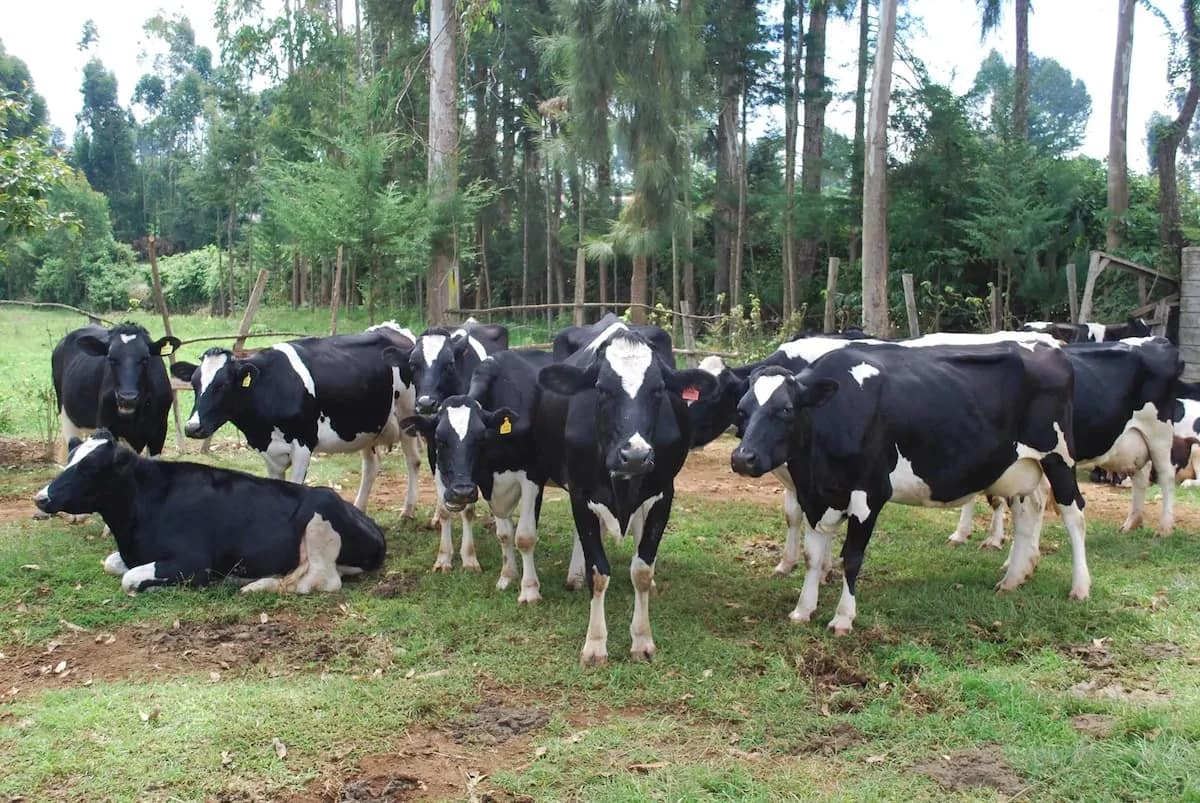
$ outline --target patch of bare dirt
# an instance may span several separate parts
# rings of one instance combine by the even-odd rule
[[[1131,489],[1100,483],[1083,482],[1079,487],[1085,499],[1085,511],[1091,521],[1098,517],[1118,527],[1126,520],[1130,507]],[[1200,507],[1186,504],[1176,504],[1175,509],[1175,528],[1193,532],[1200,530]],[[1159,520],[1161,509],[1161,494],[1157,498],[1146,502],[1143,509],[1143,527],[1152,529]],[[1048,510],[1053,509],[1054,505],[1048,505]]]
[[[1069,649],[1070,655],[1077,658],[1085,665],[1093,669],[1105,669],[1113,666],[1116,661],[1115,657],[1108,648],[1108,638],[1093,639],[1090,643],[1073,645]]]
[[[991,788],[1010,796],[1022,792],[1028,785],[1006,762],[999,747],[990,746],[983,748],[966,750],[943,756],[913,767],[918,773],[928,776],[948,791],[966,791],[976,788]]]
[[[1074,696],[1087,698],[1117,700],[1125,702],[1149,704],[1168,702],[1172,695],[1169,690],[1157,688],[1153,682],[1148,680],[1138,680],[1119,682],[1116,679],[1101,675],[1087,681],[1083,681],[1072,686],[1069,691]]]
[[[1155,642],[1153,643],[1143,643],[1139,645],[1141,651],[1149,660],[1163,660],[1179,658],[1183,657],[1183,651],[1178,645],[1167,642]]]
[[[739,442],[735,439],[726,435],[700,449],[690,452],[683,469],[676,479],[675,484],[676,493],[711,499],[735,499],[739,501],[770,505],[781,509],[783,498],[783,487],[777,479],[770,475],[759,478],[748,478],[733,473],[730,466],[730,454]]]
[[[6,497],[0,499],[0,523],[33,520],[38,511],[30,498]]]
[[[91,685],[95,681],[160,678],[165,675],[208,671],[212,682],[218,682],[224,673],[243,671],[262,662],[288,672],[348,655],[361,656],[370,651],[370,644],[332,640],[321,626],[288,617],[220,625],[184,622],[168,628],[146,625],[133,626],[110,633],[86,631],[73,625],[40,648],[6,648],[0,655],[0,701],[50,688]]]
[[[53,456],[44,442],[40,441],[11,438],[0,438],[0,467],[15,469],[37,464],[52,462]]]
[[[498,744],[513,738],[545,727],[549,720],[549,714],[545,711],[534,708],[512,708],[493,702],[487,702],[477,707],[469,719],[455,727],[452,734],[457,743],[475,742]]]
[[[801,752],[808,753],[819,753],[825,755],[836,755],[865,741],[865,735],[852,725],[845,722],[836,722],[826,732],[814,735],[808,742],[801,747]]]
[[[414,572],[405,572],[389,571],[370,589],[370,593],[377,598],[389,599],[411,593],[420,582],[421,575]]]
[[[1115,729],[1117,720],[1114,716],[1099,714],[1085,714],[1072,717],[1071,722],[1072,728],[1085,735],[1100,739],[1110,737]]]

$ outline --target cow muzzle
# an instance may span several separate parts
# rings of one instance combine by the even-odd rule
[[[478,499],[478,487],[473,484],[464,483],[455,485],[445,490],[443,504],[449,512],[459,512],[469,505],[475,503]]]
[[[48,486],[45,486],[34,495],[33,502],[37,508],[44,513],[50,513],[54,512],[49,509],[50,505],[50,497],[48,493]]]
[[[610,466],[611,473],[614,477],[625,478],[640,476],[648,473],[654,469],[654,453],[652,448],[628,443],[616,451],[615,459]]]
[[[740,475],[754,477],[762,476],[768,469],[759,459],[754,451],[739,446],[731,453],[731,467],[734,472]]]
[[[136,413],[139,397],[139,393],[118,392],[116,395],[116,405],[118,415],[126,417],[131,416]]]
[[[417,398],[415,404],[416,412],[423,415],[430,415],[437,411],[439,404],[437,400],[428,395],[424,395]]]
[[[192,419],[185,424],[184,431],[187,437],[195,439],[200,439],[209,437],[212,433],[209,428],[205,426],[198,420]]]

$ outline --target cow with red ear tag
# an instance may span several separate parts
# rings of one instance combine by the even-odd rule
[[[693,441],[684,393],[701,399],[717,390],[713,375],[699,370],[676,370],[656,354],[649,340],[634,332],[619,331],[597,348],[580,350],[565,361],[543,368],[538,376],[542,391],[535,422],[536,440],[550,479],[569,490],[573,517],[580,540],[591,599],[588,630],[580,658],[583,665],[603,664],[608,656],[604,600],[611,573],[601,537],[602,530],[632,535],[637,549],[629,570],[635,593],[630,652],[635,659],[650,659],[656,651],[649,620],[649,597],[658,547],[671,512],[675,481]]]

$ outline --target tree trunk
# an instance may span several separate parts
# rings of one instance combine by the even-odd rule
[[[717,164],[715,194],[713,205],[714,251],[714,294],[718,296],[725,295],[725,302],[718,306],[727,309],[731,303],[730,286],[730,259],[732,251],[732,237],[735,225],[737,186],[734,182],[736,175],[739,95],[736,75],[731,69],[721,80],[721,102],[717,133]]]
[[[1110,116],[1110,138],[1107,170],[1108,214],[1109,218],[1106,231],[1106,250],[1112,252],[1121,247],[1123,228],[1122,217],[1128,208],[1127,140],[1127,128],[1130,72],[1133,37],[1134,11],[1138,0],[1120,0]]]
[[[233,229],[236,212],[235,204],[231,204],[227,221],[228,271],[228,304],[226,308],[226,315],[231,314],[236,302],[235,288],[233,234]]]
[[[801,187],[805,201],[806,231],[797,246],[797,271],[799,292],[804,293],[815,272],[817,261],[817,245],[815,227],[816,211],[820,204],[825,116],[829,95],[826,87],[825,64],[826,30],[829,0],[813,0],[810,11],[808,33],[806,37],[804,112]]]
[[[850,194],[853,214],[861,220],[863,189],[863,171],[865,150],[864,141],[864,131],[867,75],[870,63],[869,40],[869,0],[859,0],[859,42],[853,144],[851,163],[851,181]],[[857,259],[861,233],[861,227],[852,225],[848,251],[849,263],[852,267]]]
[[[358,80],[361,83],[363,75],[362,70],[362,22],[360,4],[360,0],[354,0],[355,22],[355,73]]]
[[[555,166],[553,173],[553,180],[552,185],[554,194],[551,205],[551,215],[550,240],[548,244],[548,250],[552,256],[550,260],[555,281],[556,299],[558,303],[566,303],[565,279],[559,237],[561,227],[562,207],[562,191],[563,183],[561,170]]]
[[[647,318],[647,312],[644,306],[632,306],[636,305],[645,305],[647,301],[648,279],[648,265],[649,257],[643,255],[633,256],[633,265],[630,286],[630,297],[629,302],[631,306],[630,321],[636,325],[645,325]]]
[[[1015,0],[1016,34],[1016,61],[1014,71],[1014,89],[1013,124],[1016,137],[1020,142],[1028,139],[1027,117],[1029,96],[1029,46],[1028,27],[1030,7],[1030,0]]]
[[[1200,96],[1200,34],[1197,27],[1196,2],[1183,2],[1184,18],[1184,35],[1187,47],[1189,74],[1189,85],[1178,116],[1161,130],[1155,145],[1155,159],[1159,180],[1160,239],[1168,266],[1178,267],[1184,239],[1181,227],[1181,216],[1179,203],[1176,162],[1178,148],[1191,125]]]
[[[293,252],[291,302],[292,309],[298,309],[302,302],[302,273],[300,265],[300,258],[298,253]]]
[[[428,156],[428,177],[431,199],[437,204],[449,204],[456,190],[456,161],[458,148],[456,62],[456,21],[454,0],[429,0],[430,40],[429,52],[430,90]],[[455,257],[452,230],[443,229],[434,233],[426,286],[426,320],[429,325],[441,325],[445,320],[445,311],[450,303],[449,283]]]
[[[743,86],[740,120],[740,133],[741,141],[737,163],[738,199],[736,233],[731,264],[731,306],[742,305],[742,294],[747,206],[747,111],[747,94]]]
[[[797,4],[796,0],[785,0],[783,10],[783,86],[785,121],[785,155],[784,194],[785,200],[782,247],[783,313],[785,319],[791,318],[796,308],[796,274],[794,220],[795,168],[797,133],[798,89],[798,65],[793,63],[795,48],[798,54],[802,50],[796,43],[796,26],[803,27],[803,2]]]
[[[890,334],[887,287],[889,260],[888,248],[886,163],[887,159],[887,128],[896,20],[897,0],[880,0],[880,19],[866,136],[866,152],[864,161],[863,234],[862,290],[863,300],[863,328],[871,334],[885,338]]]

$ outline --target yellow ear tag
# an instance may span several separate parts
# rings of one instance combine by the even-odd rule
[[[241,384],[242,388],[247,388],[250,386],[252,377],[248,372],[243,378]]]
[[[499,435],[507,435],[511,434],[513,428],[510,419],[506,416],[503,420],[499,428]]]
[[[168,342],[164,343],[160,349],[160,356],[168,356],[172,354],[174,350],[174,346]]]

